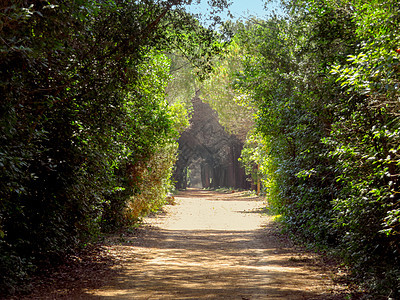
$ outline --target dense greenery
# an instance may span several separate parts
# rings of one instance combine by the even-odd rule
[[[221,44],[214,32],[203,27],[182,9],[182,4],[192,1],[21,1],[4,2],[0,10],[0,95],[0,293],[9,292],[20,286],[19,281],[35,270],[38,263],[53,262],[103,230],[107,230],[133,222],[142,215],[162,205],[166,193],[171,185],[169,180],[176,155],[178,134],[188,123],[185,108],[181,103],[170,104],[166,101],[165,90],[171,79],[171,61],[167,53],[179,54],[196,66],[198,72],[208,68],[212,55],[220,51]],[[225,1],[214,1],[215,7],[222,7]]]
[[[281,1],[287,15],[225,24],[224,31],[235,33],[223,60],[213,61],[213,55],[221,51],[222,43],[216,32],[203,27],[182,9],[182,4],[190,1],[29,1],[19,0],[0,8],[0,203],[0,292],[10,292],[41,263],[50,262],[71,251],[100,232],[133,223],[144,214],[161,206],[171,185],[170,178],[177,151],[176,138],[188,124],[189,99],[199,87],[203,96],[219,113],[223,126],[246,142],[242,155],[243,163],[255,179],[261,178],[271,205],[279,213],[290,232],[323,248],[339,250],[355,277],[371,291],[382,297],[400,298],[400,276],[399,107],[400,4],[394,0],[295,0]],[[215,64],[214,75],[197,84],[193,78],[211,69],[211,61]],[[211,1],[218,11],[227,2],[222,1]]]
[[[230,52],[205,87],[207,93],[214,93],[222,81],[227,82],[213,106],[226,116],[225,111],[219,108],[224,101],[234,101],[238,104],[249,102],[248,106],[256,110],[254,131],[249,131],[242,159],[247,169],[254,177],[261,176],[271,205],[280,213],[288,229],[296,236],[325,248],[338,249],[356,277],[364,285],[381,296],[396,298],[400,296],[400,253],[399,148],[399,58],[400,38],[398,26],[400,9],[398,1],[386,0],[360,1],[344,0],[306,0],[302,1],[284,1],[285,16],[272,16],[266,20],[251,20],[233,25],[235,33]],[[227,123],[241,120],[235,115]],[[232,97],[223,96],[228,92]]]

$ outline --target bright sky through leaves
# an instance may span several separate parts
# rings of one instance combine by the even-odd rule
[[[258,0],[233,0],[231,5],[230,5],[229,9],[234,18],[233,20],[241,19],[245,19],[251,16],[255,16],[259,18],[264,19],[274,11],[278,14],[282,14],[282,10],[274,1]],[[210,14],[210,8],[206,1],[204,0],[199,4],[193,4],[187,7],[189,12],[194,13],[205,15]],[[225,9],[225,11],[219,15],[223,21],[230,20]],[[268,5],[264,3],[269,2]]]

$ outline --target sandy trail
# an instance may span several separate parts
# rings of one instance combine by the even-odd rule
[[[115,299],[341,299],[333,293],[334,287],[328,275],[312,267],[313,257],[304,253],[297,252],[292,248],[288,248],[276,232],[270,217],[263,213],[264,202],[258,197],[246,197],[245,193],[225,194],[199,190],[189,190],[176,197],[177,205],[168,207],[167,212],[154,218],[149,218],[145,221],[151,225],[142,237],[126,237],[122,243],[111,245],[109,251],[122,260],[120,273],[100,288],[83,290],[82,298]]]
[[[176,198],[176,205],[165,207],[164,212],[146,219],[145,224],[136,230],[111,236],[100,246],[99,250],[85,259],[78,258],[75,266],[67,266],[48,279],[39,281],[35,292],[27,297],[14,299],[238,299],[345,299],[345,287],[334,284],[331,279],[333,267],[324,263],[315,255],[292,246],[289,240],[279,233],[271,217],[266,214],[265,205],[261,198],[248,196],[245,192],[227,194],[200,190],[188,190],[179,194]]]

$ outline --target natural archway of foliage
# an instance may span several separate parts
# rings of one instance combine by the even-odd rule
[[[50,262],[75,248],[99,232],[128,224],[161,205],[170,184],[169,179],[176,155],[176,137],[187,125],[187,99],[195,90],[194,76],[210,70],[213,55],[220,52],[223,44],[215,32],[204,28],[181,9],[182,4],[192,1],[54,1],[49,2],[19,0],[0,8],[0,193],[0,292],[12,291],[41,262]],[[399,103],[400,3],[394,0],[282,0],[287,15],[229,25],[235,34],[223,60],[214,61],[216,73],[203,83],[204,94],[220,114],[225,126],[243,137],[250,131],[241,157],[249,172],[261,177],[271,205],[281,214],[287,229],[298,237],[312,242],[322,248],[339,250],[356,277],[379,296],[400,298],[400,220],[399,163],[400,140]],[[226,5],[227,1],[211,1],[216,8]]]
[[[0,293],[14,290],[27,275],[36,268],[37,263],[51,262],[77,247],[81,242],[93,237],[101,230],[123,225],[158,207],[169,186],[169,178],[176,153],[176,139],[179,131],[187,125],[184,109],[180,103],[170,106],[165,99],[165,90],[170,78],[170,60],[165,53],[182,53],[200,72],[209,69],[211,56],[218,53],[222,45],[216,33],[200,26],[198,22],[181,9],[182,4],[192,1],[20,1],[3,2],[0,11],[0,146]],[[222,7],[225,1],[213,1],[214,5]]]

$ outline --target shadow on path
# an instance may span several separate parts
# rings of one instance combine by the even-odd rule
[[[335,288],[327,273],[312,264],[316,261],[312,255],[293,249],[277,231],[269,216],[265,214],[264,204],[261,199],[241,197],[242,194],[224,194],[207,191],[191,190],[180,194],[177,198],[178,205],[168,207],[166,213],[159,216],[147,219],[147,225],[132,234],[111,237],[104,248],[109,258],[115,261],[116,265],[108,267],[113,273],[105,273],[100,285],[94,285],[82,278],[80,283],[73,288],[64,288],[50,294],[48,299],[238,299],[343,299]]]

